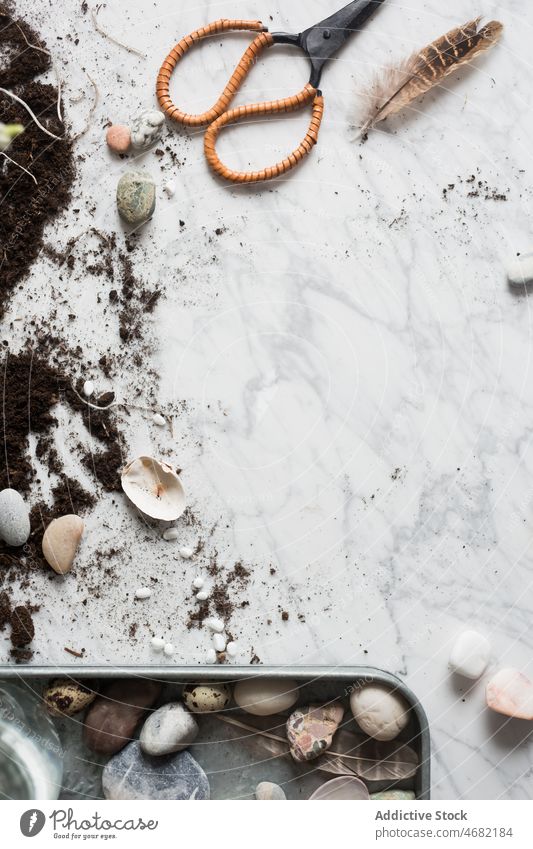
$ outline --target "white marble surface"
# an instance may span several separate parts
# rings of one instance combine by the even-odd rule
[[[115,585],[100,601],[81,607],[82,592],[74,581],[43,585],[36,663],[64,663],[64,643],[85,646],[87,663],[147,663],[154,659],[148,637],[159,629],[173,638],[176,663],[202,663],[209,645],[207,634],[185,628],[185,612],[190,609],[190,580],[216,548],[222,564],[241,558],[253,571],[248,607],[233,616],[231,626],[245,664],[254,651],[264,663],[372,664],[400,675],[422,700],[431,722],[435,798],[530,798],[532,739],[528,723],[506,722],[484,708],[483,682],[467,687],[447,674],[447,656],[456,632],[468,624],[490,635],[494,648],[491,666],[514,665],[533,675],[532,500],[531,310],[528,294],[507,288],[504,265],[518,252],[531,251],[532,18],[526,0],[439,3],[432,0],[407,5],[389,0],[361,35],[353,39],[322,77],[326,108],[319,145],[299,170],[270,186],[232,188],[211,178],[203,159],[201,134],[169,129],[167,140],[184,164],[179,169],[150,153],[140,158],[159,183],[157,213],[141,235],[147,258],[142,274],[167,286],[151,323],[159,378],[150,388],[163,409],[176,409],[173,443],[140,412],[124,423],[133,451],[167,452],[180,465],[193,510],[205,529],[219,523],[196,564],[186,564],[118,499],[112,510],[104,494],[89,521],[82,557],[90,569],[92,551],[106,543],[124,546]],[[117,2],[99,13],[103,27],[148,54],[143,60],[101,38],[75,1],[52,5],[20,4],[51,45],[65,83],[67,112],[76,128],[82,126],[91,91],[81,66],[96,80],[102,96],[90,131],[80,142],[79,191],[96,213],[82,212],[82,224],[120,232],[113,198],[116,181],[127,165],[106,151],[102,128],[106,120],[125,120],[154,102],[154,80],[161,60],[177,38],[216,17],[261,17],[272,29],[299,30],[336,10],[336,2],[193,2]],[[507,24],[502,44],[408,111],[371,134],[364,146],[352,142],[350,128],[363,86],[374,70],[481,12]],[[227,76],[246,39],[238,37],[215,42],[183,63],[172,92],[190,110],[205,110]],[[230,164],[262,166],[295,144],[303,132],[306,116],[231,130],[219,147]],[[297,53],[275,48],[254,70],[238,102],[268,99],[296,91],[307,78],[306,60]],[[65,331],[93,357],[103,344],[119,344],[115,327],[103,334],[96,294],[106,283],[73,277],[62,284],[80,319]],[[47,294],[57,271],[43,257],[12,304],[12,317],[28,312],[27,292],[37,294],[29,309],[44,323],[52,306]],[[132,608],[131,593],[149,574],[160,578],[152,598],[130,616],[141,624],[133,641],[122,618]],[[68,212],[49,240],[63,245],[70,234]],[[170,176],[178,182],[177,194],[169,201],[161,189]],[[196,544],[198,529],[183,526],[182,542]],[[57,435],[67,462],[80,474],[75,457]],[[116,394],[126,397],[132,376],[125,374]],[[81,105],[68,102],[83,90],[88,97]],[[468,196],[479,180],[484,183],[478,197]],[[486,199],[496,189],[507,201]]]

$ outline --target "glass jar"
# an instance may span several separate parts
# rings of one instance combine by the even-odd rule
[[[57,800],[61,787],[63,768],[63,751],[52,721],[46,712],[40,697],[33,689],[30,681],[24,684],[0,681],[0,799],[33,800]]]

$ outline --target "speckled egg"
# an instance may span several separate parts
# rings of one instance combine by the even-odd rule
[[[183,698],[186,705],[189,710],[194,713],[203,713],[219,711],[227,707],[231,699],[231,689],[225,684],[214,684],[192,684],[185,687],[183,693]]]
[[[71,716],[83,710],[94,701],[97,694],[91,686],[86,686],[80,683],[70,679],[57,679],[47,686],[43,694],[43,699],[48,712],[53,715]]]

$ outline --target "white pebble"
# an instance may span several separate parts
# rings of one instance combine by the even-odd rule
[[[224,623],[221,619],[215,618],[211,618],[206,621],[207,627],[214,632],[221,633],[224,629]]]
[[[226,647],[226,653],[227,653],[229,657],[234,657],[238,654],[238,648],[237,644],[233,641],[229,641]]]
[[[221,652],[225,650],[226,644],[226,640],[223,635],[219,633],[215,633],[213,636],[213,644],[214,648],[217,652]]]
[[[204,601],[208,599],[209,595],[209,593],[205,590],[201,590],[203,591],[199,591],[196,595],[196,599],[199,601]]]
[[[521,287],[533,283],[533,253],[529,253],[520,256],[510,263],[507,270],[507,277],[511,286]]]
[[[167,656],[171,656],[174,654],[175,648],[174,650],[174,645],[170,643],[166,643],[163,649],[163,653]]]
[[[193,556],[194,552],[192,548],[185,546],[181,548],[180,547],[179,553],[181,557],[185,559],[189,559]]]
[[[147,599],[151,596],[152,592],[148,587],[140,587],[135,590],[135,598],[141,600]]]
[[[217,657],[216,652],[214,648],[207,650],[206,657],[206,663],[209,664],[215,664],[217,660]]]
[[[171,197],[175,194],[176,188],[176,184],[173,180],[166,182],[163,188],[167,196]]]
[[[160,414],[158,413],[154,413],[152,420],[154,424],[160,427],[164,427],[166,425],[166,421],[164,417]]]
[[[193,587],[199,590],[203,588],[204,584],[204,580],[202,577],[198,577],[194,579],[193,583]]]
[[[93,381],[89,380],[86,380],[83,386],[83,394],[88,398],[93,394],[94,390],[94,385]]]
[[[479,678],[485,670],[488,664],[490,656],[490,642],[481,634],[473,630],[467,630],[460,634],[453,645],[449,661],[449,666],[451,670],[465,677],[473,680]]]
[[[165,643],[164,639],[157,637],[153,637],[151,641],[151,645],[153,649],[153,650],[158,652],[163,650]]]
[[[174,541],[179,537],[179,532],[177,528],[172,527],[166,529],[163,533],[163,539],[167,541]]]

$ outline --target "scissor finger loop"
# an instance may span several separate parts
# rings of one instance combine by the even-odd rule
[[[212,170],[224,179],[238,183],[249,183],[266,181],[280,176],[295,167],[311,150],[318,140],[318,134],[324,110],[324,99],[317,89],[307,83],[302,91],[290,97],[274,101],[239,106],[224,113],[207,128],[204,139],[204,150],[207,161]],[[223,164],[217,154],[215,146],[220,131],[226,126],[251,117],[296,111],[306,106],[310,101],[313,105],[311,118],[307,133],[296,149],[281,161],[258,171],[234,171]]]
[[[190,127],[199,127],[210,123],[223,114],[234,97],[262,50],[274,43],[273,37],[263,26],[261,21],[221,19],[197,30],[181,39],[170,52],[164,61],[157,77],[156,92],[160,106],[169,118]],[[170,78],[178,62],[188,50],[201,40],[223,32],[244,30],[259,32],[244,53],[219,98],[211,108],[205,112],[197,115],[186,113],[175,106],[169,94]]]

